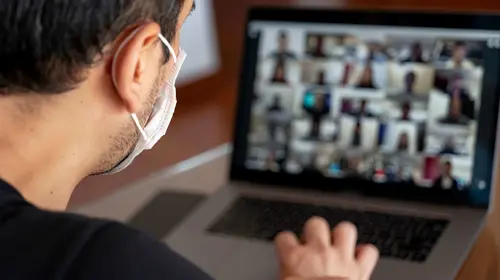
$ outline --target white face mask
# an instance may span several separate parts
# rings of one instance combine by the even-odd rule
[[[144,129],[142,127],[135,113],[131,113],[131,117],[135,124],[141,136],[132,152],[117,166],[104,174],[114,174],[122,171],[132,164],[133,160],[144,151],[152,149],[155,144],[165,135],[173,116],[177,101],[175,83],[182,66],[187,56],[187,55],[182,49],[177,57],[170,43],[165,39],[163,35],[159,34],[159,38],[168,48],[175,65],[173,73],[161,91],[160,95],[153,108],[152,116]],[[131,40],[140,29],[140,27],[130,35],[122,44],[116,53],[112,68],[112,72],[113,80],[116,87],[115,74],[115,68],[116,58],[120,53],[125,45]]]

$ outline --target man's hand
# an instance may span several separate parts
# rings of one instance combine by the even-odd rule
[[[290,232],[285,232],[278,235],[275,241],[280,262],[281,268],[281,279],[284,280],[358,280],[369,280],[378,260],[379,254],[377,248],[372,245],[368,245],[356,246],[357,238],[357,230],[355,226],[349,223],[341,223],[332,232],[327,222],[321,218],[312,218],[306,223],[303,234],[303,241],[301,245],[296,235]]]

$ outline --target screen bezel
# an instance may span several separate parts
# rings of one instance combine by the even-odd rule
[[[494,176],[497,126],[500,96],[500,83],[495,79],[500,73],[500,50],[488,50],[488,56],[485,60],[485,69],[489,69],[489,75],[484,75],[476,148],[476,155],[474,161],[474,178],[479,174],[489,188],[490,196],[486,199],[480,197],[474,198],[472,193],[454,193],[395,183],[377,183],[370,181],[358,179],[336,179],[304,173],[297,175],[251,170],[245,166],[249,126],[257,60],[257,53],[258,41],[250,36],[248,30],[251,22],[260,21],[333,24],[372,25],[394,27],[411,27],[492,31],[499,31],[494,26],[500,26],[500,16],[492,15],[458,14],[429,13],[346,10],[315,10],[272,8],[253,8],[248,15],[240,82],[239,95],[236,115],[235,130],[230,175],[231,181],[244,181],[263,186],[267,185],[313,189],[329,192],[354,192],[369,196],[377,196],[395,199],[425,201],[443,204],[462,205],[481,208],[488,208],[494,191]]]

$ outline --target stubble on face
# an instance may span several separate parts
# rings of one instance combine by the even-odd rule
[[[126,119],[116,135],[111,135],[112,141],[111,147],[109,149],[101,158],[99,162],[98,167],[92,175],[98,175],[111,170],[118,165],[132,152],[140,138],[140,133],[131,117]],[[144,109],[136,115],[143,128],[146,126],[152,116],[155,104],[159,97],[160,90],[164,84],[165,79],[166,65],[161,68],[160,73],[149,92],[149,95],[143,106]]]

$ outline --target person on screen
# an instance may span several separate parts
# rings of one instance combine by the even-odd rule
[[[323,70],[322,70],[318,72],[318,75],[316,83],[318,85],[327,85],[326,78],[326,72]]]
[[[359,88],[368,89],[377,89],[374,85],[374,80],[373,82],[374,77],[371,60],[369,60],[363,69],[362,72],[360,81],[358,85]]]
[[[409,148],[409,135],[406,133],[402,133],[399,138],[396,151],[399,152],[404,152],[404,153],[408,152]]]
[[[434,189],[444,190],[459,191],[459,185],[457,180],[453,177],[452,172],[452,166],[451,162],[447,161],[442,166],[441,176],[440,176],[434,181],[433,188]]]
[[[404,102],[401,109],[402,110],[401,121],[411,121],[411,106],[410,102]]]
[[[465,70],[471,70],[475,68],[474,64],[468,59],[467,58],[467,47],[465,42],[461,41],[458,41],[454,43],[452,53],[452,58],[448,61],[446,63],[446,69]]]
[[[439,154],[442,155],[458,155],[458,153],[456,150],[455,144],[453,138],[452,139],[451,137],[447,139],[442,148],[442,149]]]
[[[325,55],[324,50],[324,37],[320,35],[310,35],[308,41],[308,49],[307,54],[313,57],[319,58],[323,58],[327,56]]]
[[[320,136],[320,130],[322,118],[329,112],[328,109],[326,102],[326,96],[322,94],[316,94],[315,97],[315,104],[312,110],[311,109],[312,123],[312,128],[311,132],[310,137],[314,139],[318,139]]]
[[[426,63],[426,62],[423,58],[423,51],[422,47],[420,43],[416,42],[417,43],[412,44],[411,49],[410,56],[406,59],[401,62],[405,63]]]
[[[276,137],[278,129],[282,126],[282,122],[280,121],[281,117],[283,114],[283,109],[281,97],[277,94],[273,97],[273,101],[271,105],[267,110],[267,119],[268,131],[270,139],[272,142],[276,142]]]
[[[413,94],[414,92],[414,87],[417,77],[415,72],[411,71],[405,75],[405,92],[408,94]]]
[[[357,121],[354,128],[351,145],[356,148],[360,147],[362,143],[362,126],[360,121]]]
[[[289,48],[289,41],[288,34],[286,31],[282,31],[278,33],[277,45],[278,47],[276,51],[272,52],[270,56],[271,58],[284,61],[288,59],[293,59],[293,60],[297,59],[297,58],[296,54],[290,51]]]
[[[277,60],[273,76],[271,80],[272,83],[285,84],[287,84],[288,83],[286,77],[286,64],[284,60],[278,59],[280,60]]]
[[[426,147],[427,129],[427,123],[425,122],[421,122],[417,123],[417,152],[419,152],[419,153],[424,151]]]
[[[475,107],[474,102],[471,98],[470,92],[467,89],[464,84],[463,77],[462,75],[454,75],[450,80],[449,85],[447,91],[451,99],[460,99],[462,107],[461,110],[463,115],[464,115],[470,119],[474,119],[476,110]]]
[[[346,62],[346,64],[344,66],[344,70],[343,75],[341,81],[341,86],[344,87],[348,86],[350,81],[352,72],[354,67],[353,67],[352,63],[348,62]]]
[[[460,97],[458,96],[452,96],[451,98],[449,111],[447,116],[440,120],[439,122],[443,124],[462,125],[466,125],[469,123],[470,119],[462,114],[462,101]]]

